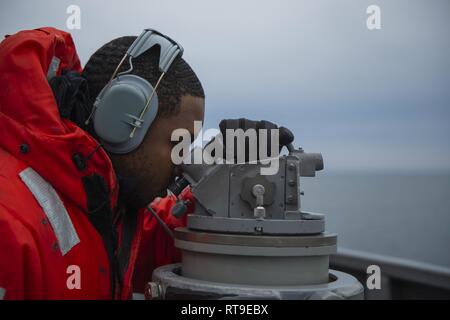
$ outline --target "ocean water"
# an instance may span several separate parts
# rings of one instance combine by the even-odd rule
[[[302,210],[317,212],[326,214],[326,230],[338,234],[338,246],[373,253],[381,254],[444,266],[450,268],[450,173],[417,174],[395,173],[377,173],[329,172],[323,171],[313,178],[301,178],[301,188],[306,193],[302,198]]]

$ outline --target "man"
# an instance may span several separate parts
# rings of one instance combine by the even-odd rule
[[[186,62],[180,57],[173,63],[158,88],[159,105],[158,114],[141,144],[135,151],[123,155],[109,154],[99,145],[91,126],[86,127],[85,122],[91,110],[94,99],[107,83],[119,61],[136,37],[124,37],[111,41],[92,55],[80,78],[81,66],[70,34],[51,28],[21,31],[5,39],[0,46],[0,299],[91,299],[130,298],[133,291],[132,283],[135,272],[135,282],[143,285],[155,267],[175,261],[178,257],[171,240],[144,207],[156,197],[162,196],[175,172],[170,156],[172,147],[171,134],[175,128],[185,128],[194,136],[194,121],[204,121],[204,93],[198,78]],[[154,85],[158,75],[158,51],[151,49],[133,61],[133,73],[143,77]],[[170,217],[168,212],[174,201],[172,196],[153,203],[153,208],[171,228],[184,224]],[[136,260],[140,267],[135,270]]]
[[[168,213],[176,200],[173,195],[153,201],[157,196],[166,196],[166,189],[177,172],[170,157],[175,142],[171,141],[172,130],[186,128],[194,137],[194,121],[204,121],[204,91],[195,73],[181,57],[176,58],[158,87],[158,113],[138,148],[125,154],[108,153],[100,144],[91,122],[86,121],[91,113],[95,99],[108,82],[121,59],[136,37],[122,37],[109,42],[94,53],[82,71],[71,36],[67,33],[50,27],[20,32],[0,42],[0,299],[129,299],[133,292],[141,292],[155,267],[179,261],[179,254],[165,230],[146,208],[148,203],[169,228],[185,225],[185,220],[177,220]],[[161,74],[158,68],[159,53],[156,47],[133,59],[133,74],[142,77],[154,85]],[[222,133],[227,129],[277,129],[271,122],[240,119],[221,121],[220,128]],[[280,146],[289,144],[292,138],[285,133],[280,136]],[[180,196],[193,199],[187,187]],[[124,64],[119,72],[127,70],[130,66]]]

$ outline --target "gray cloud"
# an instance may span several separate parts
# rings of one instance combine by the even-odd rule
[[[182,0],[113,2],[109,1],[40,1],[39,5],[17,0],[0,2],[0,34],[14,33],[19,30],[49,25],[64,29],[67,16],[65,12],[68,5],[77,3],[82,9],[82,29],[72,31],[82,63],[102,44],[118,36],[138,34],[144,27],[153,27],[168,34],[179,41],[185,48],[185,57],[195,70],[203,82],[207,96],[206,126],[216,126],[220,118],[244,116],[275,121],[292,129],[298,137],[298,142],[310,150],[324,152],[327,168],[352,169],[406,169],[411,170],[450,169],[449,123],[450,117],[450,27],[450,2],[445,0],[429,2],[421,0],[375,1],[235,1]],[[382,12],[382,30],[370,31],[366,28],[366,7],[371,4],[380,5]]]

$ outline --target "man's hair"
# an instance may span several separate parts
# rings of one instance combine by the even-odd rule
[[[158,116],[170,116],[178,113],[182,96],[187,95],[204,98],[204,92],[201,84],[195,73],[182,57],[177,57],[170,67],[168,71],[164,76],[157,90],[159,106],[158,111]],[[115,39],[104,45],[93,54],[85,66],[83,72],[83,76],[87,81],[89,89],[90,99],[89,108],[92,108],[95,99],[100,92],[110,79],[115,69],[136,37],[132,36],[126,36]],[[159,47],[156,46],[132,60],[133,70],[131,74],[137,75],[147,80],[154,86],[161,74],[159,67]],[[129,69],[129,64],[126,60],[118,71],[122,72]]]

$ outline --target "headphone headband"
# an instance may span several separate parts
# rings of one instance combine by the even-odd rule
[[[156,45],[160,45],[160,50],[159,67],[160,71],[166,73],[170,66],[177,56],[182,56],[184,50],[183,50],[182,46],[170,38],[153,29],[145,29],[137,38],[132,44],[127,51],[127,55],[133,57],[131,58],[136,58]]]

